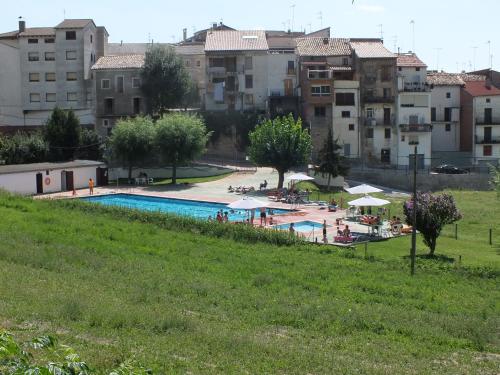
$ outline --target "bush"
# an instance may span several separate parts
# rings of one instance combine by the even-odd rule
[[[45,162],[48,154],[48,146],[40,132],[29,133],[31,134],[18,132],[12,136],[5,136],[0,139],[0,158],[7,164],[19,164]]]

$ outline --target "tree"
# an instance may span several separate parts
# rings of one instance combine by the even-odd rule
[[[152,120],[148,117],[138,117],[131,119],[119,120],[112,132],[109,142],[110,142],[111,152],[112,156],[121,160],[128,167],[128,180],[132,178],[132,168],[141,164],[150,154],[153,148],[154,128]]]
[[[203,153],[210,136],[201,117],[182,113],[175,113],[166,115],[156,122],[155,144],[164,162],[172,165],[172,184],[176,184],[176,176],[177,166],[192,160]]]
[[[490,183],[492,187],[496,192],[497,194],[497,198],[500,198],[500,166],[498,166],[490,165],[490,172],[491,178]]]
[[[445,193],[438,195],[434,195],[430,193],[423,193],[417,192],[416,228],[423,236],[424,243],[429,247],[430,251],[429,255],[433,256],[435,251],[437,238],[439,237],[442,229],[445,225],[453,223],[463,217],[456,206],[453,196],[449,194]],[[414,225],[413,220],[413,200],[405,203],[403,207],[406,218],[406,222],[410,225]]]
[[[185,96],[189,90],[189,77],[184,67],[182,59],[176,54],[173,47],[153,46],[146,53],[144,66],[141,73],[142,79],[142,89],[146,97],[149,108],[150,114],[163,114],[167,109],[176,107],[182,104]]]
[[[346,158],[340,155],[338,151],[342,148],[333,137],[332,129],[330,128],[323,147],[319,152],[317,163],[315,170],[323,176],[328,175],[328,189],[330,189],[331,178],[334,178],[340,175],[342,176],[346,176],[350,169]]]
[[[7,164],[18,164],[42,162],[46,161],[48,152],[48,146],[43,137],[39,132],[30,133],[28,134],[19,132],[11,136],[2,137],[0,141],[0,158]]]
[[[86,129],[82,129],[80,150],[79,151],[78,156],[80,159],[93,160],[102,160],[104,151],[103,142],[101,138],[95,130]]]
[[[62,161],[73,160],[80,144],[81,138],[81,129],[79,121],[72,110],[63,110],[59,108],[55,108],[47,122],[44,132],[44,136],[49,148],[49,159],[53,161]]]
[[[250,141],[249,154],[252,161],[260,166],[272,167],[276,169],[279,175],[278,188],[283,188],[284,175],[290,168],[302,165],[306,162],[311,150],[311,138],[307,130],[302,128],[302,123],[300,117],[296,122],[292,114],[287,115],[289,116],[278,117],[272,120],[266,120],[257,126],[254,131],[249,134]]]
[[[199,106],[200,102],[200,98],[198,85],[191,79],[190,80],[189,78],[186,92],[182,100],[182,105],[186,111],[188,107],[190,107]]]

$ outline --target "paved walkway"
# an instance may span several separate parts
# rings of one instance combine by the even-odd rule
[[[208,182],[173,186],[169,185],[159,186],[115,186],[99,187],[94,189],[94,195],[117,193],[125,193],[161,197],[207,201],[213,202],[228,203],[240,199],[245,195],[228,192],[228,187],[244,186],[248,187],[253,186],[257,191],[247,194],[267,202],[266,194],[258,191],[260,183],[267,179],[269,189],[277,186],[278,178],[277,172],[270,168],[259,168],[253,173],[236,173],[219,180]],[[296,209],[289,214],[273,216],[274,224],[288,224],[292,222],[311,221],[321,224],[326,220],[328,227],[327,236],[329,244],[333,242],[333,238],[339,228],[343,230],[347,224],[352,232],[368,234],[368,227],[355,222],[346,221],[346,210],[340,210],[336,212],[329,212],[325,206],[313,205],[302,205],[292,207],[288,204],[273,202],[269,206],[276,208]],[[321,242],[322,238],[321,230],[315,229],[313,232],[303,234],[311,241],[317,240]],[[64,192],[46,195],[37,198],[64,198],[73,197],[72,192]],[[78,197],[88,196],[88,189],[81,189],[76,192]],[[337,219],[343,220],[340,225],[336,225]],[[256,215],[255,223],[258,224],[260,220]],[[392,192],[387,191],[390,195]]]

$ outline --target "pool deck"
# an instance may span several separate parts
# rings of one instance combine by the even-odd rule
[[[258,189],[259,183],[266,179],[271,187],[277,185],[277,174],[268,168],[259,168],[257,172],[252,174],[244,173],[235,173],[223,179],[209,182],[186,185],[170,186],[116,186],[98,187],[94,189],[94,195],[100,195],[121,193],[166,198],[183,199],[223,203],[228,204],[247,195],[269,202],[269,207],[280,209],[295,209],[296,211],[289,214],[273,215],[273,225],[304,221],[312,221],[321,224],[326,219],[328,225],[327,236],[329,245],[333,243],[337,230],[336,219],[342,219],[341,230],[345,229],[345,225],[349,225],[351,232],[368,234],[369,227],[353,221],[346,220],[346,210],[339,210],[329,213],[327,207],[314,204],[291,205],[284,203],[269,201],[265,193],[257,191],[247,194],[228,193],[227,186],[253,186]],[[78,189],[75,196],[70,192],[63,192],[34,197],[38,199],[52,199],[77,198],[89,196],[89,189]],[[308,241],[315,242],[322,242],[323,237],[320,229],[310,233],[303,233]],[[253,225],[260,225],[260,219],[257,211]]]

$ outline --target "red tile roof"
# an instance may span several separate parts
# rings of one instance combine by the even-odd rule
[[[351,47],[353,48],[356,54],[360,58],[394,58],[397,56],[392,53],[384,46],[382,41],[357,41],[355,40],[350,42]]]
[[[120,69],[139,69],[143,67],[145,59],[145,55],[139,55],[130,55],[108,56],[104,56],[98,59],[98,61],[92,66],[92,70]]]
[[[487,83],[486,81],[470,81],[466,83],[464,90],[474,97],[483,96],[493,96],[500,95],[500,89],[499,89],[492,85]]]
[[[55,28],[62,28],[75,29],[82,28],[86,27],[89,23],[94,23],[92,19],[65,19],[65,20],[58,24]]]
[[[425,63],[420,60],[414,53],[409,53],[405,54],[397,54],[397,66],[406,67],[427,67]]]
[[[306,38],[297,38],[297,48],[299,56],[346,56],[351,55],[352,51],[348,39],[336,38],[308,37]]]
[[[436,72],[427,72],[427,83],[436,86],[462,86],[466,84],[459,74],[454,73]]]
[[[269,49],[266,37],[265,32],[261,30],[247,31],[226,30],[224,31],[209,31],[207,35],[205,47],[205,52],[232,51],[266,51]]]

